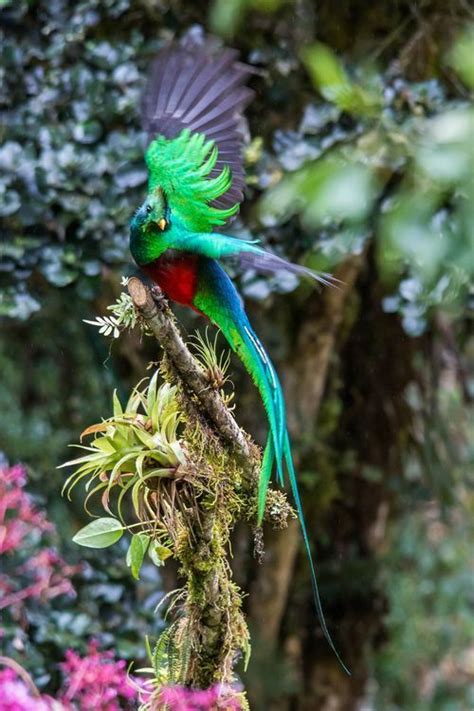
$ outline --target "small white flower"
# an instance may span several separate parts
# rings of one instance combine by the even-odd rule
[[[112,335],[114,338],[118,338],[120,334],[120,324],[115,317],[107,316],[102,317],[98,316],[95,320],[88,320],[84,319],[83,321],[88,324],[98,328],[100,333],[106,336]]]
[[[98,328],[100,333],[106,336],[112,335],[113,338],[118,338],[121,332],[127,328],[134,328],[137,324],[138,320],[137,315],[132,299],[128,293],[122,292],[117,300],[106,308],[113,313],[109,316],[99,316],[94,320],[88,320],[84,319],[84,322]],[[122,277],[121,283],[123,287],[127,286],[129,279],[126,277]]]

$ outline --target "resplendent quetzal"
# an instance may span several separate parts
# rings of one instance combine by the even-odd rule
[[[254,94],[244,84],[252,69],[236,60],[237,52],[227,49],[213,50],[209,43],[188,42],[180,45],[173,44],[160,52],[153,65],[143,100],[143,122],[150,141],[145,156],[149,177],[147,197],[132,219],[130,247],[133,258],[146,275],[173,301],[190,307],[218,326],[247,369],[260,392],[268,418],[270,431],[263,455],[258,498],[258,518],[262,519],[268,485],[275,466],[280,485],[284,483],[284,468],[288,474],[309,561],[316,608],[325,637],[336,654],[323,614],[295,473],[286,422],[284,396],[275,368],[249,322],[241,299],[233,283],[218,261],[237,257],[242,266],[269,272],[286,271],[313,278],[325,284],[331,283],[331,277],[290,263],[266,251],[255,243],[220,234],[215,231],[237,213],[243,197],[244,177],[240,124],[243,110]]]

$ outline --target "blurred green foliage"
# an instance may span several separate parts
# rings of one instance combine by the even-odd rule
[[[418,414],[417,427],[425,430],[421,446],[421,459],[407,455],[405,480],[396,484],[405,512],[390,528],[388,537],[383,546],[380,585],[389,591],[389,609],[386,617],[387,640],[372,662],[375,680],[372,701],[376,709],[392,710],[406,708],[416,711],[447,711],[472,707],[474,700],[472,641],[474,633],[474,560],[472,554],[474,543],[473,507],[474,461],[473,412],[465,409],[461,389],[456,385],[440,392],[435,416],[430,416],[423,412],[421,393],[414,388],[407,395]],[[456,451],[451,449],[456,441]]]
[[[334,104],[341,110],[357,116],[379,118],[382,106],[381,86],[378,92],[371,88],[368,89],[350,79],[347,72],[333,51],[322,43],[314,43],[302,51],[302,57],[305,64],[315,85],[324,99]]]
[[[267,13],[271,13],[277,11],[284,3],[288,3],[290,0],[213,0],[210,15],[210,24],[213,30],[220,35],[226,38],[231,38],[234,34],[241,26],[246,16],[247,12],[256,11]]]
[[[387,710],[409,708],[415,711],[445,711],[471,708],[474,703],[473,662],[471,645],[474,633],[474,622],[472,612],[474,570],[470,542],[474,544],[474,531],[469,519],[472,514],[472,494],[464,493],[464,499],[451,509],[449,515],[443,518],[433,505],[427,505],[401,519],[391,533],[391,551],[385,560],[383,584],[390,590],[390,610],[386,620],[390,638],[375,660],[375,675],[377,686],[374,694],[375,708]]]
[[[72,3],[54,0],[50,2],[5,2],[2,8],[4,24],[1,46],[1,94],[2,118],[0,158],[0,213],[3,225],[2,258],[3,278],[12,276],[0,301],[0,313],[25,318],[38,308],[37,299],[28,292],[27,281],[34,270],[55,287],[63,287],[77,280],[80,294],[90,298],[90,289],[104,265],[121,265],[127,258],[127,227],[133,205],[138,204],[147,175],[142,159],[144,142],[138,122],[138,109],[143,78],[136,64],[138,50],[145,56],[148,48],[143,33],[130,27],[126,35],[112,41],[94,37],[101,23],[118,21],[130,7],[129,1]]]
[[[366,85],[351,80],[340,61],[329,48],[318,42],[304,50],[303,57],[315,85],[323,97],[336,107],[336,114],[326,107],[328,121],[316,126],[315,136],[323,136],[336,118],[347,125],[348,117],[353,120],[351,132],[343,131],[335,142],[322,139],[302,166],[284,176],[262,199],[260,213],[263,224],[280,225],[296,214],[300,215],[305,229],[322,229],[336,233],[334,243],[347,253],[354,243],[355,232],[361,238],[355,242],[359,250],[367,237],[375,236],[380,270],[387,283],[400,282],[400,292],[385,302],[388,310],[401,312],[408,332],[418,336],[426,325],[425,315],[430,308],[455,305],[462,311],[467,303],[474,274],[474,111],[464,99],[448,99],[441,84],[433,81],[411,84],[388,73],[384,76],[365,73]],[[455,45],[450,54],[451,62],[460,76],[469,79],[469,64],[473,62],[464,48],[471,36],[470,29]],[[312,115],[322,114],[319,106]]]

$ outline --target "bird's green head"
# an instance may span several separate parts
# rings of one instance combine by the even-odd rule
[[[130,224],[130,248],[135,261],[139,264],[145,264],[157,258],[160,252],[160,236],[169,229],[171,224],[170,213],[163,191],[159,187],[148,195],[146,199],[136,212],[133,217]]]
[[[136,212],[131,222],[131,231],[147,232],[151,231],[158,232],[163,232],[169,227],[169,209],[167,205],[163,191],[159,188],[148,195],[146,199]]]

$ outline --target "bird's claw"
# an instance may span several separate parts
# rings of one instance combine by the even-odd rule
[[[166,298],[163,292],[159,286],[153,286],[149,289],[155,302],[159,304],[163,304],[166,302]]]

